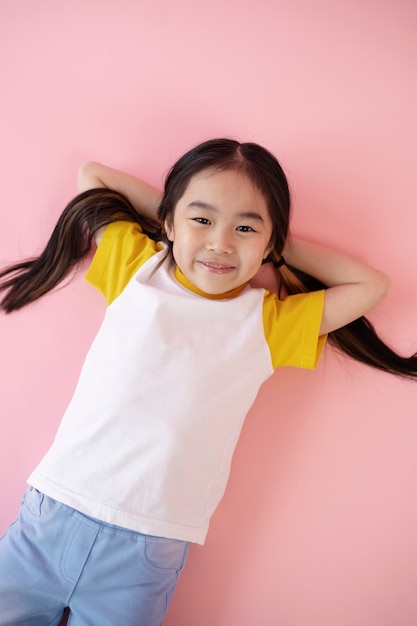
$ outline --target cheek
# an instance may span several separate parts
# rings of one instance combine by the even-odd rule
[[[246,259],[247,264],[251,271],[255,270],[256,272],[260,267],[264,259],[267,255],[267,250],[266,252],[264,246],[258,246],[250,251],[246,251],[243,258]]]
[[[265,238],[263,243],[260,247],[259,252],[260,255],[262,260],[263,260],[268,257],[268,256],[273,249],[273,242],[271,242],[271,238]]]

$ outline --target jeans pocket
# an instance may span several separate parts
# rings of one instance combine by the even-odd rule
[[[145,548],[144,555],[148,564],[154,568],[162,571],[179,573],[184,566],[188,550],[188,543],[184,541],[159,537],[147,536],[145,542]]]
[[[23,499],[23,504],[28,512],[33,516],[38,518],[45,517],[53,511],[57,505],[57,502],[53,499],[40,492],[36,489],[32,487],[29,487],[26,492]]]

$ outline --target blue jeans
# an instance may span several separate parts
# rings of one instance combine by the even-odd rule
[[[183,541],[149,536],[102,523],[87,517],[29,487],[22,502],[19,516],[0,540],[0,626],[53,626],[59,624],[66,606],[70,607],[71,614],[68,625],[75,626],[161,626],[179,575],[183,568],[189,545]]]

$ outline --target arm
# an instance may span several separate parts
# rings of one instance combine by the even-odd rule
[[[102,187],[112,189],[126,196],[139,214],[156,220],[158,208],[162,197],[162,193],[154,187],[135,177],[124,172],[117,170],[96,162],[90,161],[83,164],[78,171],[77,183],[79,193],[95,188]]]
[[[327,286],[323,316],[320,334],[329,333],[343,326],[364,315],[384,298],[389,288],[389,279],[384,273],[338,252],[300,240],[293,240],[285,246],[283,254],[288,264],[318,279]]]

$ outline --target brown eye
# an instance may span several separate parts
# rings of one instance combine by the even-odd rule
[[[252,227],[248,226],[238,226],[236,230],[240,232],[256,232]]]

